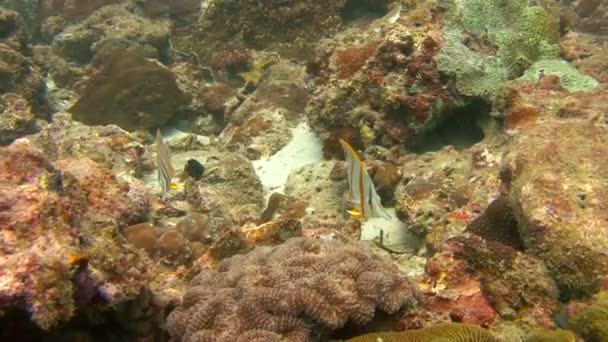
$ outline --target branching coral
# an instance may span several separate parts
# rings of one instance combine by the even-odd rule
[[[296,238],[276,247],[259,247],[245,256],[241,255],[222,261],[215,270],[204,271],[193,279],[181,305],[168,318],[169,332],[175,337],[187,341],[273,341],[286,338],[292,341],[310,341],[311,321],[330,331],[342,327],[348,322],[364,324],[372,320],[377,308],[391,314],[403,307],[412,305],[416,298],[415,289],[409,281],[395,266],[367,250],[333,241],[324,241],[307,238]]]

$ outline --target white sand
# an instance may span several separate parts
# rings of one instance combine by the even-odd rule
[[[387,212],[391,215],[392,219],[390,221],[383,218],[373,218],[365,220],[363,223],[361,231],[361,240],[372,240],[379,237],[381,230],[383,237],[383,245],[390,247],[405,247],[412,250],[416,249],[418,245],[418,239],[409,232],[406,224],[398,219],[393,208],[386,208]],[[395,248],[399,250],[403,248]]]
[[[268,195],[274,192],[278,192],[282,193],[289,174],[294,170],[306,165],[319,162],[323,160],[322,149],[322,142],[312,131],[306,122],[302,122],[295,127],[292,131],[293,136],[291,140],[287,145],[272,156],[253,161],[254,168],[258,176],[266,190]]]

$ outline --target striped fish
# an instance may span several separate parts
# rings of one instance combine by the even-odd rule
[[[160,129],[157,129],[156,138],[156,150],[157,154],[156,161],[158,172],[158,180],[160,184],[161,188],[162,194],[163,199],[165,199],[168,191],[172,187],[171,180],[174,174],[174,169],[171,163],[171,157],[169,147],[165,144],[160,132]]]
[[[354,209],[347,211],[351,216],[357,218],[366,218],[383,217],[388,220],[391,220],[391,217],[382,206],[380,198],[376,191],[371,179],[366,170],[365,165],[355,150],[345,141],[340,138],[340,143],[344,151],[346,160],[348,165],[348,178],[350,201]]]

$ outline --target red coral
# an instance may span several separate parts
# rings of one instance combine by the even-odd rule
[[[378,42],[371,42],[363,46],[344,49],[337,52],[335,56],[335,63],[337,70],[338,77],[342,79],[350,78],[365,65],[365,64],[375,53],[378,46]]]
[[[233,72],[237,72],[244,71],[250,68],[253,59],[251,50],[240,44],[226,44],[212,54],[209,61],[209,64],[213,69],[226,70]]]

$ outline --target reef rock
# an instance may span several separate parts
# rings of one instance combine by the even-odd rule
[[[380,19],[365,28],[353,27],[317,46],[315,60],[307,65],[307,80],[312,94],[307,109],[307,116],[312,127],[325,141],[332,131],[339,129],[353,129],[366,148],[373,145],[391,146],[395,144],[414,144],[449,115],[456,104],[456,100],[446,87],[442,87],[439,72],[434,58],[442,42],[439,22],[432,19],[430,10],[414,14],[427,20],[405,17],[392,24]],[[408,26],[404,23],[421,24]]]
[[[192,205],[194,210],[203,214],[211,221],[227,220],[237,227],[249,222],[256,222],[263,210],[264,204],[264,191],[262,185],[257,177],[250,161],[241,154],[228,152],[209,151],[203,163],[207,171],[200,181],[191,181],[187,182],[184,190],[188,201]]]
[[[258,247],[247,255],[235,256],[220,263],[216,269],[203,271],[193,279],[181,305],[168,317],[168,330],[174,338],[187,340],[242,341],[278,341],[286,338],[292,340],[309,340],[313,331],[338,329],[348,323],[363,325],[371,321],[377,309],[392,314],[398,310],[411,308],[416,302],[417,294],[415,286],[390,262],[362,247],[345,245],[336,241],[324,241],[308,238],[294,238],[277,247]]]
[[[500,180],[498,176],[500,161],[500,145],[481,143],[470,149],[459,151],[451,147],[446,147],[438,151],[425,153],[418,158],[407,156],[400,161],[402,178],[395,191],[395,207],[398,216],[409,225],[412,232],[420,236],[424,236],[427,247],[436,250],[446,238],[462,232],[485,211],[488,204],[500,195]]]
[[[54,114],[52,122],[47,125],[38,133],[29,138],[36,146],[44,151],[46,158],[53,161],[63,159],[77,159],[86,158],[102,165],[118,174],[126,174],[136,176],[141,175],[142,171],[151,169],[155,167],[151,159],[145,153],[145,147],[133,135],[114,125],[100,126],[88,126],[72,120],[69,113],[61,112]]]
[[[561,5],[562,14],[562,19],[569,29],[570,28],[579,31],[600,34],[605,33],[605,28],[608,24],[608,18],[606,14],[608,11],[608,3],[600,0],[581,0],[575,1],[565,0],[555,1]]]
[[[106,58],[101,59],[98,71],[91,76],[81,97],[69,110],[73,115],[75,119],[89,125],[98,125],[115,124],[127,130],[145,129],[162,125],[172,117],[180,107],[189,101],[188,97],[178,88],[175,76],[170,70],[154,62],[126,50],[115,50]]]
[[[129,11],[126,6],[118,4],[102,7],[83,21],[69,26],[60,32],[56,32],[52,44],[54,51],[68,60],[80,64],[85,64],[91,61],[94,56],[104,58],[117,48],[126,49],[145,57],[163,60],[167,55],[167,51],[170,28],[170,22],[164,19],[152,20],[138,16]]]
[[[71,1],[61,0],[40,0],[38,6],[38,19],[43,19],[50,16],[75,17],[85,17],[91,14],[101,7],[122,1],[123,0],[75,0]]]
[[[608,131],[604,125],[596,124],[592,121],[578,118],[567,118],[545,122],[522,131],[509,146],[504,162],[501,178],[508,187],[525,245],[543,259],[565,298],[574,298],[591,294],[597,291],[601,280],[608,275],[608,225],[608,205],[605,200],[608,195],[607,160],[604,156],[608,155]]]
[[[42,152],[33,148],[27,140],[20,140],[0,149],[0,240],[3,247],[0,256],[0,310],[17,310],[30,314],[32,321],[42,328],[48,329],[63,321],[68,321],[78,312],[93,314],[137,297],[147,285],[155,271],[154,267],[144,255],[121,241],[116,221],[128,221],[132,209],[124,200],[127,189],[121,187],[106,170],[89,161],[63,161],[58,168],[46,159]]]
[[[40,111],[44,103],[42,96],[44,89],[44,82],[43,71],[34,61],[29,50],[27,38],[28,34],[20,16],[15,12],[0,8],[0,92],[4,93],[11,92],[16,93],[28,101],[35,113]]]
[[[270,0],[257,1],[253,0],[220,0],[211,2],[209,6],[202,13],[196,25],[188,31],[187,35],[201,37],[202,41],[183,42],[191,46],[183,50],[194,50],[201,56],[207,56],[214,50],[218,41],[226,41],[237,35],[241,35],[245,43],[259,50],[266,49],[277,51],[283,56],[299,58],[305,58],[311,55],[313,44],[322,38],[332,36],[343,23],[343,16],[348,11],[365,11],[381,13],[385,13],[389,1],[361,1],[352,6],[347,6],[347,0],[305,0],[297,3],[281,2]]]
[[[542,260],[529,253],[520,252],[502,243],[494,241],[487,241],[475,235],[452,238],[444,242],[437,253],[426,263],[426,276],[419,285],[426,299],[424,308],[462,322],[488,326],[500,317],[504,319],[527,316],[529,325],[547,327],[554,327],[552,316],[559,307],[558,292],[556,285]]]
[[[308,94],[302,83],[304,69],[300,66],[287,63],[278,63],[270,67],[265,71],[255,92],[249,97],[233,112],[228,116],[228,124],[223,133],[229,147],[250,150],[251,157],[266,157],[272,155],[286,145],[292,136],[290,128],[294,128],[303,116],[308,98]]]
[[[0,145],[6,145],[18,138],[25,135],[35,133],[39,128],[36,124],[35,116],[32,112],[30,107],[25,99],[18,95],[13,93],[8,93],[0,96]]]

